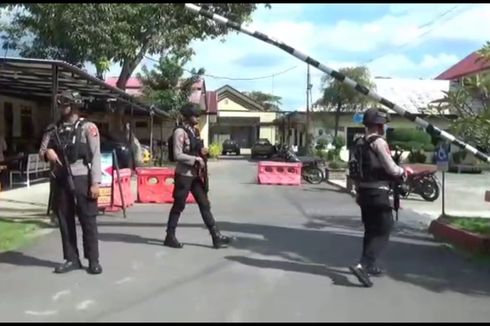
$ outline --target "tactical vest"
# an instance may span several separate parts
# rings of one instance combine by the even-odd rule
[[[183,126],[178,126],[172,131],[172,135],[169,138],[167,143],[168,145],[168,157],[169,161],[174,162],[175,162],[175,159],[173,150],[174,140],[175,142],[174,135],[176,129],[180,128],[184,129],[188,136],[190,141],[190,149],[186,150],[184,145],[184,153],[190,155],[195,156],[199,156],[202,148],[202,142],[199,137],[197,137],[187,128]]]
[[[82,137],[83,126],[86,122],[83,118],[79,118],[74,124],[65,125],[61,122],[58,123],[58,132],[62,148],[55,148],[59,155],[61,155],[61,150],[65,150],[67,158],[70,164],[74,163],[81,158],[86,166],[91,162],[91,152],[88,143],[84,143],[81,141]]]
[[[371,146],[372,143],[382,136],[371,136],[368,141],[365,137],[361,137],[356,140],[350,151],[349,168],[349,176],[352,180],[365,183],[369,182],[390,181],[393,179],[385,170],[381,164],[375,164],[375,161],[379,161],[377,154]]]

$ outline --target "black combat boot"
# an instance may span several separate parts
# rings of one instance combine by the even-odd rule
[[[385,271],[378,266],[374,264],[371,264],[367,266],[366,265],[365,269],[369,275],[378,277],[384,275],[385,273]]]
[[[79,259],[77,258],[78,259],[70,260],[66,260],[66,261],[55,268],[54,272],[59,274],[69,272],[77,269],[81,269],[82,267],[82,265]]]
[[[351,271],[365,287],[372,287],[373,285],[372,281],[370,280],[369,275],[364,266],[360,264],[353,266],[348,267]]]
[[[219,231],[216,226],[214,226],[209,228],[210,233],[212,237],[213,245],[215,249],[226,248],[229,243],[231,242],[232,238],[225,236],[221,235]]]
[[[183,247],[183,244],[178,241],[175,235],[175,229],[169,229],[168,228],[166,237],[164,241],[164,246],[170,247],[173,248],[179,248],[179,249]]]
[[[101,274],[102,272],[102,268],[98,261],[89,261],[88,273],[93,274]]]

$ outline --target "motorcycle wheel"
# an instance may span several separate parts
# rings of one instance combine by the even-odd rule
[[[319,184],[323,181],[324,177],[323,171],[320,168],[316,167],[307,167],[309,168],[304,168],[302,174],[304,180],[311,184]]]
[[[432,202],[436,200],[439,196],[439,187],[436,181],[432,178],[428,179],[425,179],[422,184],[420,188],[421,188],[421,192],[420,194],[421,196],[424,200]]]

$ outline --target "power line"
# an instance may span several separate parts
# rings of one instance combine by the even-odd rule
[[[299,66],[297,65],[284,70],[270,75],[269,75],[257,77],[241,78],[235,78],[222,76],[218,76],[210,74],[202,74],[202,75],[210,78],[219,79],[238,81],[247,81],[264,79],[273,78],[276,76],[283,74],[297,68]],[[154,62],[159,62],[159,60],[151,58],[152,57],[145,56],[145,58],[150,60]],[[193,73],[193,72],[184,68],[181,68],[185,71],[189,73]]]
[[[361,64],[367,64],[379,59],[398,50],[400,50],[408,45],[421,38],[427,35],[434,30],[438,26],[434,26],[423,33],[415,38],[396,47],[395,47],[381,55],[364,62]],[[421,25],[417,26],[417,29],[421,29],[433,25],[437,21],[448,15],[452,12],[456,10],[460,6],[454,6],[433,18],[429,21]],[[455,17],[455,15],[453,15],[443,21],[446,21]]]

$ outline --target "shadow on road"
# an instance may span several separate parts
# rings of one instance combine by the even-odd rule
[[[288,271],[305,273],[329,277],[335,285],[350,287],[364,287],[361,285],[350,282],[346,275],[350,275],[350,273],[343,270],[330,268],[323,265],[319,265],[305,264],[288,261],[270,260],[254,259],[254,258],[239,256],[227,256],[226,259],[246,265],[262,268],[273,268]]]
[[[13,265],[18,266],[35,266],[53,268],[57,266],[60,262],[55,262],[34,257],[26,255],[23,253],[15,251],[10,251],[8,252],[0,253],[0,265],[5,264]]]
[[[362,238],[362,232],[341,233],[334,231],[323,231],[299,229],[277,226],[240,223],[223,222],[219,224],[223,231],[262,235],[263,239],[240,236],[231,246],[238,249],[245,250],[265,256],[279,257],[287,261],[261,260],[232,256],[226,258],[245,264],[265,268],[275,268],[283,270],[323,275],[331,278],[334,283],[344,285],[348,283],[338,274],[344,274],[348,271],[347,267],[357,261],[361,252]],[[490,295],[489,271],[474,265],[441,246],[429,243],[420,242],[404,239],[392,239],[382,258],[381,262],[387,270],[387,276],[395,280],[412,284],[436,292],[450,291],[474,295]]]
[[[152,245],[163,246],[163,238],[159,239],[149,238],[142,237],[138,235],[127,233],[124,234],[120,233],[103,233],[99,232],[99,240],[107,242],[121,242],[135,244],[148,244]]]

